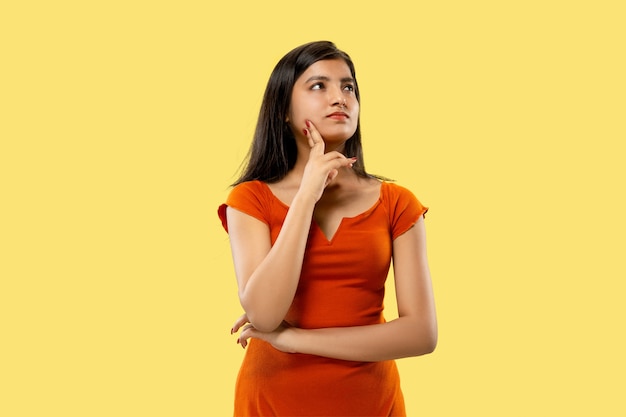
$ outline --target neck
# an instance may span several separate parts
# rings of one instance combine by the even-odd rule
[[[299,144],[298,147],[298,152],[296,162],[294,166],[287,176],[290,180],[295,181],[299,184],[302,178],[304,171],[304,169],[308,161],[310,153],[310,148],[307,143],[306,147]],[[338,175],[333,181],[334,186],[339,186],[345,181],[353,179],[357,177],[352,168],[345,167],[338,170]],[[343,153],[344,147],[344,142],[334,147],[326,146],[325,153],[333,151]]]

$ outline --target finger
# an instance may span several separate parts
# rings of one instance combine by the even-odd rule
[[[323,157],[323,160],[329,162],[335,160],[342,160],[340,161],[353,159],[354,158],[349,158],[347,157],[343,154],[337,151],[330,151],[326,153],[325,153]]]
[[[352,167],[355,162],[356,162],[357,158],[355,157],[347,158],[341,154],[335,153],[338,155],[330,155],[328,154],[324,155],[325,163],[329,170],[332,169],[338,169],[344,167]]]
[[[245,324],[249,322],[247,315],[248,314],[244,314],[238,318],[235,322],[231,328],[231,334],[235,333],[236,332]]]
[[[308,120],[305,121],[307,128],[307,130],[309,135],[314,141],[316,143],[323,140],[321,136],[321,135],[312,121]]]
[[[327,179],[325,183],[326,186],[330,183],[336,178],[338,174],[338,170],[336,169],[332,169],[329,173],[327,177]]]
[[[321,135],[313,123],[309,120],[306,121],[307,126],[307,130],[309,139],[309,143],[313,143],[312,147],[312,151],[314,149],[323,154],[325,146],[323,139]]]
[[[246,347],[248,343],[248,339],[253,338],[251,337],[256,337],[257,332],[255,328],[249,325],[244,327],[244,329],[240,334],[237,339],[237,343],[241,345],[243,349],[244,348]]]
[[[327,186],[338,176],[339,172],[339,168],[346,167],[350,167],[354,166],[350,159],[349,159],[342,161],[338,162],[334,161],[330,167],[330,169],[326,178],[324,186],[326,187]]]
[[[243,314],[236,320],[231,329],[231,334],[232,334],[238,331],[244,324],[248,323],[248,319],[246,314]]]
[[[304,133],[306,137],[307,136],[309,146],[312,148],[315,146],[315,142],[309,133],[307,129],[304,129]]]
[[[311,148],[315,146],[315,142],[310,133],[308,129],[305,127],[303,130],[303,134],[307,137],[308,143]],[[306,122],[308,122],[307,120]]]
[[[241,345],[242,349],[243,347],[244,349],[247,344],[247,337],[243,337],[243,336],[241,333],[237,338],[236,343]]]
[[[252,324],[248,324],[242,327],[239,337],[238,335],[238,337],[240,340],[245,339],[250,337],[251,333],[256,331]]]
[[[242,332],[237,336],[236,343],[239,344],[244,348],[246,343],[247,338],[246,333]]]

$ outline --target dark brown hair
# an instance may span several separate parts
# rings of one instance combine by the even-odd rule
[[[359,88],[356,79],[354,64],[348,54],[338,49],[331,41],[318,41],[302,45],[289,52],[278,62],[270,76],[264,95],[251,147],[247,156],[247,161],[241,175],[233,185],[252,180],[258,180],[269,183],[276,182],[285,177],[295,164],[297,156],[296,140],[286,120],[290,106],[292,90],[297,79],[309,66],[320,60],[341,59],[345,61],[349,68],[354,81],[356,99],[360,102]],[[356,130],[352,137],[347,140],[344,149],[346,155],[358,157],[353,167],[354,171],[361,177],[369,177],[364,168],[360,129],[360,120],[358,120]]]

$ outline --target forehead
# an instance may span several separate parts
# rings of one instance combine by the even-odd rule
[[[305,82],[312,77],[325,77],[331,79],[343,79],[352,77],[350,70],[346,62],[342,59],[334,59],[330,60],[323,60],[317,61],[307,68],[298,79],[296,82],[299,83]]]

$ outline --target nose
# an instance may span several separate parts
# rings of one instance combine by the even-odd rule
[[[332,90],[332,92],[330,96],[332,104],[332,106],[335,106],[346,107],[347,103],[347,101],[343,91],[341,88],[337,88]]]

